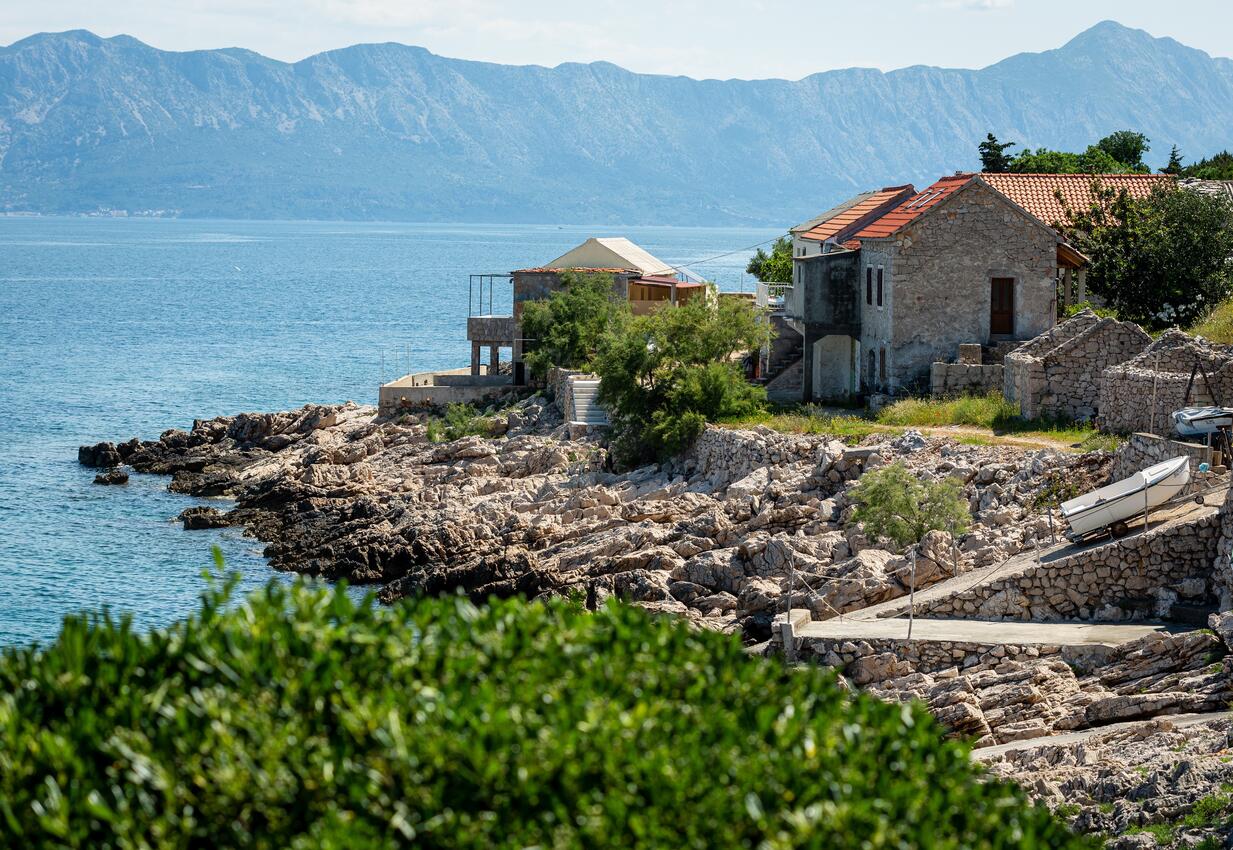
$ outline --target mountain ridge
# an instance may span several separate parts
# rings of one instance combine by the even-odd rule
[[[1017,54],[977,70],[917,65],[887,72],[857,68],[823,71],[798,79],[723,80],[639,74],[608,62],[514,65],[445,58],[420,47],[388,42],[338,47],[288,64],[241,48],[164,52],[128,35],[103,38],[83,30],[29,36],[0,49],[0,211],[81,212],[104,208],[177,211],[188,216],[686,224],[789,224],[810,216],[851,192],[877,185],[928,181],[946,172],[977,167],[975,146],[987,131],[1033,146],[1080,148],[1115,129],[1140,128],[1153,139],[1152,161],[1163,160],[1173,142],[1195,158],[1233,144],[1233,61],[1105,21],[1049,51]]]

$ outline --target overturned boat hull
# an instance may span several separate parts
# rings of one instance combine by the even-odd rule
[[[1209,435],[1223,428],[1233,427],[1233,408],[1209,406],[1186,408],[1175,411],[1172,415],[1175,430],[1182,436],[1204,436]]]
[[[1069,526],[1073,537],[1080,537],[1115,524],[1129,520],[1182,494],[1190,479],[1189,460],[1187,456],[1179,456],[1142,470],[1127,478],[1062,503],[1061,511]]]

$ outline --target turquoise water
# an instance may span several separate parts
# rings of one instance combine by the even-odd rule
[[[79,444],[154,436],[170,427],[189,428],[193,419],[252,410],[287,409],[311,402],[375,402],[379,382],[409,371],[465,365],[470,355],[465,335],[469,275],[543,264],[591,235],[626,235],[668,263],[684,263],[743,248],[775,236],[767,230],[633,227],[438,225],[94,219],[0,219],[0,645],[49,640],[66,612],[109,606],[146,626],[165,624],[190,611],[201,591],[211,545],[219,544],[247,589],[275,577],[261,556],[261,545],[232,530],[187,533],[170,520],[195,500],[166,492],[166,478],[134,475],[126,487],[101,487],[75,461]],[[739,290],[748,250],[692,267],[728,290]],[[498,284],[495,311],[508,306],[508,290]]]

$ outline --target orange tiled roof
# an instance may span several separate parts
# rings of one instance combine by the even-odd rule
[[[887,237],[908,223],[944,200],[972,180],[975,175],[968,173],[941,178],[932,185],[910,197],[873,221],[868,223],[854,235],[857,239]]]
[[[1059,191],[1068,205],[1075,209],[1085,208],[1091,201],[1090,191],[1093,181],[1099,181],[1105,188],[1126,189],[1132,197],[1146,197],[1155,186],[1167,185],[1173,178],[1168,175],[1134,174],[1041,174],[986,173],[979,175],[982,180],[1050,227],[1058,227],[1066,217],[1062,203],[1056,196]]]
[[[558,273],[565,272],[621,274],[628,273],[640,273],[635,269],[608,267],[531,267],[512,271],[511,274],[534,273]]]
[[[833,215],[824,214],[821,220],[816,220],[808,230],[794,230],[794,235],[819,242],[836,237],[845,230],[876,214],[881,210],[909,195],[914,190],[911,185],[885,187],[875,192],[867,194],[837,207]]]

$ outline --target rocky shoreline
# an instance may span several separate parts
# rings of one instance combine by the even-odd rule
[[[439,444],[428,441],[425,424],[409,416],[397,421],[378,418],[374,409],[348,404],[196,421],[190,431],[168,430],[156,440],[82,447],[78,459],[86,465],[171,476],[170,490],[199,497],[230,496],[234,509],[190,508],[181,518],[187,528],[237,526],[264,543],[274,569],[380,586],[382,598],[463,590],[475,597],[581,592],[592,606],[613,595],[660,612],[683,615],[702,627],[743,633],[750,641],[767,639],[771,615],[781,607],[790,564],[801,578],[798,601],[819,614],[846,611],[907,594],[904,556],[869,540],[851,522],[845,492],[864,470],[900,459],[925,477],[960,476],[976,519],[973,530],[952,548],[950,536],[940,531],[926,541],[917,565],[917,586],[1002,559],[1036,543],[1048,526],[1027,507],[1047,470],[1068,469],[1093,480],[1104,474],[1108,456],[1081,457],[925,439],[915,434],[851,447],[829,438],[710,428],[687,455],[666,464],[646,466],[620,474],[606,471],[606,451],[594,436],[574,439],[552,407],[533,397],[510,411],[491,438],[475,436]]]
[[[462,591],[473,597],[574,595],[593,607],[612,597],[709,629],[738,635],[760,652],[789,601],[819,622],[903,598],[909,593],[906,553],[868,537],[851,519],[850,488],[869,469],[900,461],[923,479],[959,478],[973,515],[972,529],[958,537],[934,531],[916,549],[916,591],[975,576],[1053,543],[1043,497],[1061,479],[1086,489],[1107,479],[1114,457],[928,439],[914,432],[847,445],[832,438],[710,427],[688,453],[669,462],[617,473],[610,471],[606,450],[596,437],[571,431],[552,406],[535,396],[510,408],[489,434],[434,444],[421,418],[380,419],[374,408],[347,404],[201,420],[152,440],[82,447],[79,458],[86,465],[171,476],[170,489],[195,496],[233,498],[231,511],[194,506],[180,516],[186,529],[238,526],[266,545],[265,554],[276,569],[379,586],[381,600]],[[969,736],[985,747],[1134,720],[1159,724],[1130,731],[1142,758],[1105,783],[1114,763],[1091,755],[1098,741],[1060,747],[1048,741],[988,758],[994,772],[1018,779],[1084,831],[1124,835],[1117,847],[1176,846],[1213,830],[1178,829],[1167,844],[1135,829],[1169,814],[1163,778],[1182,770],[1163,748],[1177,746],[1168,716],[1222,709],[1233,695],[1228,646],[1233,628],[1149,636],[1106,653],[1092,670],[1066,660],[1058,646],[955,648],[953,661],[924,660],[925,645],[889,651],[875,641],[828,644],[813,660],[840,668],[854,683],[890,699],[922,699],[954,735]],[[1195,793],[1218,794],[1233,775],[1214,748],[1192,778]],[[1228,722],[1216,719],[1186,731],[1201,742],[1215,741]],[[1137,620],[1142,612],[1108,605],[1094,614]],[[994,612],[1003,619],[1029,618],[1004,600]],[[1110,788],[1132,788],[1131,799],[1111,806]],[[1159,607],[1178,598],[1170,591],[1148,599]],[[1155,791],[1138,781],[1152,775]]]

